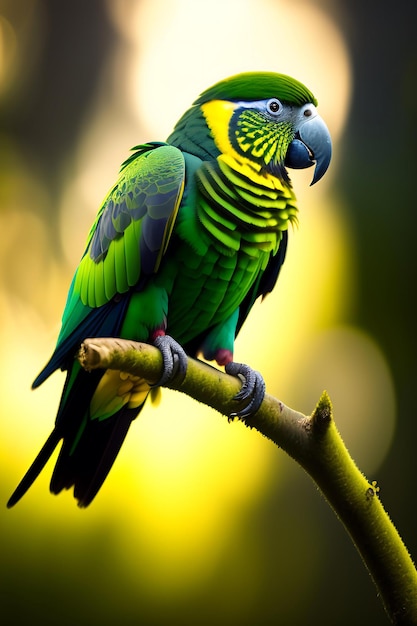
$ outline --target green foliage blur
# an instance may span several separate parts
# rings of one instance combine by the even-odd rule
[[[343,626],[354,623],[385,624],[387,620],[370,578],[343,528],[309,479],[292,461],[262,442],[249,449],[255,433],[241,435],[248,454],[226,472],[244,479],[239,492],[220,484],[230,477],[216,475],[216,464],[228,457],[230,451],[211,438],[213,478],[200,478],[193,466],[183,468],[193,496],[175,523],[185,530],[178,545],[171,545],[176,535],[164,534],[164,507],[156,501],[154,511],[140,511],[140,491],[131,491],[132,483],[146,491],[129,463],[121,464],[119,480],[125,487],[110,487],[111,499],[97,501],[88,511],[78,511],[68,494],[54,498],[48,494],[48,471],[36,489],[46,494],[39,502],[32,496],[10,511],[5,510],[7,498],[43,441],[41,430],[32,435],[30,408],[22,407],[22,393],[48,357],[56,335],[67,288],[93,215],[82,213],[91,179],[78,181],[77,193],[68,191],[86,128],[92,125],[96,101],[114,101],[118,95],[103,91],[103,75],[129,45],[111,11],[112,1],[1,0],[0,5],[0,333],[2,343],[0,393],[9,400],[1,405],[2,445],[0,499],[0,618],[9,626],[36,623],[48,626],[172,625],[265,626],[269,624]],[[351,56],[353,82],[349,118],[341,140],[333,185],[349,216],[357,297],[342,322],[356,325],[375,340],[389,365],[396,396],[396,428],[389,451],[371,479],[377,479],[382,500],[413,555],[417,556],[416,515],[413,503],[417,432],[415,390],[417,351],[416,315],[413,290],[416,283],[415,229],[417,225],[414,185],[417,169],[415,134],[417,55],[415,32],[417,4],[409,1],[312,0],[298,4],[319,7],[343,31]],[[146,130],[121,107],[125,127],[119,141],[109,146],[104,133],[94,138],[96,151],[107,150],[112,160],[106,171],[91,173],[98,178],[95,209],[114,178],[115,167],[134,143],[165,138],[146,135]],[[50,431],[62,378],[51,389],[33,395],[45,438]],[[208,491],[216,498],[216,512],[209,524],[199,512]],[[148,526],[155,531],[151,549],[139,531],[148,513]],[[207,555],[195,539],[206,523],[209,548]],[[132,2],[119,0],[119,17],[128,22]],[[251,491],[251,501],[237,509],[231,506],[241,499],[246,484]],[[19,335],[36,328],[34,343],[27,347]],[[195,28],[204,17],[203,4],[195,3]],[[265,463],[268,478],[257,483],[256,470]],[[199,559],[207,563],[204,577],[199,574]],[[178,461],[172,456],[172,473],[179,472]],[[130,445],[127,460],[140,453]],[[221,45],[214,36],[204,47]],[[112,127],[111,115],[99,128]],[[242,36],[242,46],[250,45],[250,36]],[[225,441],[234,446],[229,427]],[[303,371],[299,394],[309,371]],[[26,319],[24,331],[16,321]],[[152,447],[142,451],[152,457]],[[159,479],[169,483],[169,473]]]

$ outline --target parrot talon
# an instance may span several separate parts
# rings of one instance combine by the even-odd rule
[[[245,419],[254,415],[261,405],[265,395],[265,383],[261,374],[247,365],[234,362],[230,362],[225,367],[226,373],[233,376],[237,376],[243,380],[241,390],[233,397],[236,402],[248,401],[245,407],[238,411],[230,413],[229,421],[237,417],[240,419]]]
[[[176,378],[181,382],[185,378],[187,367],[187,356],[181,345],[168,335],[159,335],[153,340],[153,345],[159,349],[162,355],[163,361],[163,372],[161,378],[151,387],[157,387],[162,386]]]

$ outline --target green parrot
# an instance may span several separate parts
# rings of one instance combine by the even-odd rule
[[[88,374],[74,358],[84,338],[111,336],[152,343],[161,350],[165,370],[157,386],[186,373],[187,355],[213,360],[231,374],[244,377],[238,400],[246,402],[243,410],[234,414],[244,419],[258,410],[266,389],[261,375],[246,365],[233,362],[234,340],[256,299],[272,291],[285,258],[289,225],[297,222],[296,200],[286,168],[304,168],[316,165],[311,185],[324,176],[331,158],[331,141],[328,129],[316,110],[316,98],[303,84],[286,75],[269,72],[247,72],[224,79],[202,93],[180,119],[166,142],[153,142],[133,147],[133,152],[122,165],[119,178],[105,198],[87,238],[86,249],[71,283],[55,352],[32,386],[38,387],[58,368],[68,371],[53,431],[7,504],[10,508],[22,497],[43,468],[59,442],[63,440],[49,488],[53,494],[72,487],[80,507],[89,505],[100,489],[113,464],[131,424],[144,405],[152,387],[146,381],[116,370],[96,370]]]

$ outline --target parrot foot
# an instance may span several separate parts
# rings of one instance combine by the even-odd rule
[[[229,421],[236,417],[243,419],[250,417],[258,410],[265,396],[265,383],[261,374],[251,368],[247,365],[234,362],[229,362],[225,367],[226,373],[233,376],[237,376],[243,380],[242,389],[234,396],[234,400],[239,402],[248,401],[246,405],[243,409],[232,413],[229,417]]]
[[[155,387],[162,386],[174,379],[177,378],[181,381],[185,378],[187,367],[187,356],[181,345],[168,335],[157,335],[153,341],[153,345],[159,349],[162,355],[163,361],[163,372],[161,377],[158,382],[151,386]]]

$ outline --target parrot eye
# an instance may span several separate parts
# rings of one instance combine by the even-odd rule
[[[273,115],[277,115],[280,111],[282,107],[281,102],[277,99],[276,98],[272,98],[267,102],[266,107],[267,111],[271,114]]]

